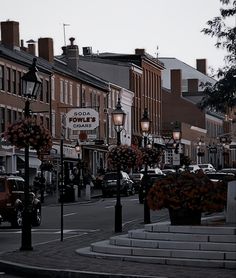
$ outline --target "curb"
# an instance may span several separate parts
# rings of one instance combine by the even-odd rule
[[[21,276],[26,277],[43,278],[41,277],[50,278],[54,278],[52,277],[59,278],[155,278],[166,278],[168,277],[160,276],[147,276],[133,275],[115,274],[92,272],[74,270],[62,269],[47,268],[31,266],[17,263],[7,262],[9,261],[0,260],[0,267],[1,271],[3,271],[8,274]]]

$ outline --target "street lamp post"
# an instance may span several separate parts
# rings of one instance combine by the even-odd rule
[[[144,223],[147,224],[151,223],[150,216],[150,209],[147,202],[148,185],[147,182],[148,178],[147,173],[147,167],[148,167],[147,163],[145,163],[144,174],[144,178],[143,178],[145,182],[144,189]],[[144,147],[146,150],[147,146],[147,141],[148,135],[150,128],[150,124],[151,122],[149,118],[148,117],[148,111],[146,107],[144,110],[143,117],[140,121],[140,125],[143,136],[144,142]]]
[[[31,237],[31,217],[30,206],[29,183],[29,144],[25,148],[25,173],[24,177],[25,181],[24,192],[24,207],[22,215],[22,244],[20,250],[24,251],[25,250],[33,250],[32,246]],[[32,64],[27,73],[23,75],[21,79],[22,81],[22,95],[26,98],[24,112],[24,116],[26,119],[30,117],[30,100],[36,100],[37,97],[41,89],[42,82],[39,77],[37,72],[38,72],[36,65],[36,58],[34,58]]]
[[[126,117],[126,113],[122,110],[120,100],[120,98],[118,98],[118,103],[117,101],[116,109],[110,114],[112,114],[112,118],[117,134],[117,146],[121,145],[121,141],[120,134],[124,127],[124,125]],[[120,197],[120,173],[121,167],[119,162],[118,160],[117,167],[117,192],[116,196],[115,215],[115,232],[122,232],[122,207]]]
[[[180,157],[179,148],[181,137],[181,132],[178,122],[176,122],[172,132],[172,136],[174,141],[174,146],[173,161],[173,165],[177,166],[176,167],[176,174],[177,176],[178,168],[180,165]],[[174,154],[175,156],[175,161],[174,158]]]
[[[82,147],[80,146],[78,140],[75,146],[75,149],[78,155],[78,166],[77,164],[78,172],[78,197],[82,196],[81,195],[81,190],[83,186],[83,174],[82,170],[83,164],[81,159]]]

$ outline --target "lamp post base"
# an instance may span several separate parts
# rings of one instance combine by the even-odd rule
[[[33,250],[31,236],[31,221],[29,213],[26,211],[24,212],[23,213],[23,217],[22,234],[22,244],[20,248],[20,251],[31,251]]]
[[[122,232],[122,205],[120,204],[116,204],[115,207],[115,232],[117,233]]]
[[[144,200],[144,224],[149,224],[151,223],[150,216],[150,209],[147,203],[147,200]]]

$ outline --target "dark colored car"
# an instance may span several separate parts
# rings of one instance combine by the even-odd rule
[[[141,181],[143,174],[141,173],[133,173],[128,175],[130,176],[130,177],[134,184],[135,189],[135,193],[138,193],[139,191],[139,189],[141,185]]]
[[[210,173],[206,173],[206,174],[211,180],[215,182],[220,181],[228,181],[233,180],[235,179],[235,175],[233,173],[219,172],[208,172]]]
[[[151,188],[156,181],[160,179],[161,179],[167,175],[163,174],[157,174],[149,173],[149,174],[145,176],[145,174],[142,178],[138,194],[139,194],[139,203],[142,204],[144,203],[145,191],[146,185],[148,190],[150,188]]]
[[[0,222],[10,222],[12,227],[22,227],[22,215],[24,207],[24,179],[18,176],[0,175]],[[31,213],[32,225],[35,226],[39,226],[41,223],[41,203],[39,199],[37,199],[34,193],[30,192],[29,194],[30,198],[30,203],[29,208]]]
[[[109,173],[105,173],[102,183],[102,192],[104,197],[116,195],[117,191],[117,179],[118,177],[117,172],[107,172]],[[129,175],[125,172],[121,171],[120,174],[120,193],[125,195],[126,196],[133,195],[135,192],[134,184],[132,180],[130,179]]]
[[[227,173],[231,173],[234,174],[235,178],[236,176],[236,168],[222,168],[219,172]]]

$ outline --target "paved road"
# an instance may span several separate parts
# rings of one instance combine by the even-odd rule
[[[51,241],[47,243],[35,245],[33,251],[17,251],[0,254],[0,261],[6,260],[15,264],[20,264],[19,267],[15,273],[20,273],[28,277],[52,277],[45,274],[54,275],[54,277],[75,277],[84,278],[93,277],[100,278],[105,277],[109,278],[114,277],[146,277],[185,278],[202,278],[206,276],[209,278],[236,278],[236,270],[209,268],[204,268],[163,265],[150,264],[104,259],[89,258],[76,254],[75,250],[80,247],[89,246],[90,243],[102,240],[107,239],[114,234],[112,230],[105,230],[101,229],[95,233],[85,234],[79,234],[79,233],[67,238],[63,242],[57,241]],[[0,264],[0,271],[4,271],[3,266],[7,267],[6,264]],[[10,266],[7,271],[12,271],[14,267]],[[125,228],[124,233],[131,227],[127,226],[127,230]],[[48,270],[54,269],[52,273]],[[25,263],[28,267],[24,268]],[[139,223],[137,224],[143,226],[143,224]],[[113,220],[111,225],[113,228]]]

